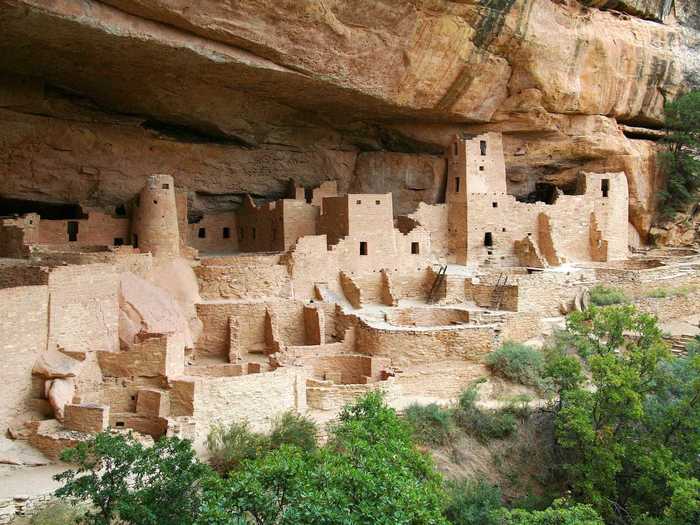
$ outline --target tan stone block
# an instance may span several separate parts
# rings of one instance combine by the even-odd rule
[[[105,405],[89,404],[65,404],[64,426],[68,429],[83,432],[100,432],[106,429],[109,423],[109,407]]]
[[[138,390],[137,397],[136,412],[140,415],[149,416],[164,417],[169,414],[169,397],[165,391],[154,389]]]

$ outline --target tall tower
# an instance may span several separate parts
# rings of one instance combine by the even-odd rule
[[[154,255],[179,256],[180,241],[174,185],[173,177],[169,175],[159,174],[149,176],[146,184],[140,193],[136,203],[132,227],[133,231],[133,245],[144,252],[150,251]]]

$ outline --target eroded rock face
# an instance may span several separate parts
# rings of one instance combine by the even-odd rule
[[[230,208],[247,192],[266,197],[281,197],[290,177],[310,187],[325,179],[339,180],[339,190],[397,191],[397,211],[410,211],[418,199],[440,199],[440,151],[455,132],[504,131],[510,190],[520,194],[530,192],[536,181],[550,181],[567,188],[579,170],[625,170],[631,191],[631,220],[643,238],[648,231],[654,206],[653,196],[659,185],[653,143],[620,130],[619,125],[659,127],[663,102],[700,83],[700,19],[697,2],[657,0],[571,0],[401,1],[255,0],[243,2],[160,0],[0,0],[0,50],[5,74],[0,83],[0,193],[7,196],[114,205],[135,194],[148,173],[171,172],[179,186],[190,188],[195,212]]]

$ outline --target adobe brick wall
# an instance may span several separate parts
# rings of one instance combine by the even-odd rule
[[[212,427],[217,424],[227,425],[235,421],[247,420],[255,431],[268,431],[274,418],[287,410],[296,410],[301,413],[306,412],[306,379],[309,373],[302,368],[293,368],[289,367],[270,372],[231,378],[191,378],[173,381],[173,386],[177,393],[171,393],[171,412],[173,416],[188,416],[195,424],[193,439],[194,448],[199,452],[204,453],[206,449],[206,439]]]
[[[28,404],[31,397],[39,397],[39,392],[33,392],[32,381],[32,368],[38,356],[47,349],[48,305],[49,291],[47,286],[28,286],[14,288],[0,289],[0,356],[2,356],[4,393],[3,401],[0,405],[0,432],[3,433],[12,419],[31,410]]]
[[[449,326],[453,324],[460,324],[469,322],[469,312],[466,310],[454,308],[424,307],[409,307],[387,311],[386,316],[386,321],[392,325],[401,326]]]
[[[230,253],[239,249],[238,242],[238,238],[239,234],[237,217],[235,211],[215,214],[205,214],[199,222],[187,225],[187,229],[188,245],[198,250],[202,253]],[[205,231],[200,233],[200,229]],[[228,238],[224,236],[228,233]],[[202,233],[205,237],[200,237]]]
[[[307,388],[307,402],[309,407],[319,410],[328,411],[338,411],[344,406],[354,401],[359,397],[371,391],[380,390],[385,393],[386,399],[390,403],[401,395],[401,391],[394,379],[389,377],[386,381],[375,382],[366,384],[335,384],[329,381],[309,380]]]
[[[52,220],[40,219],[38,229],[38,244],[69,244],[68,222],[75,222],[78,226],[77,240],[69,243],[78,246],[91,245],[110,246],[115,244],[115,239],[120,239],[125,244],[130,244],[130,220],[125,217],[115,217],[95,210],[88,212],[87,219],[69,220]]]
[[[50,310],[50,322],[49,345],[56,345],[69,351],[111,351],[118,348],[118,276],[113,266],[104,264],[57,267],[52,270],[49,276]]]
[[[403,366],[422,363],[430,363],[447,359],[459,359],[476,363],[480,362],[485,354],[492,350],[495,332],[493,326],[472,326],[432,329],[428,328],[418,329],[387,329],[372,327],[361,321],[357,328],[357,350],[368,355],[391,358],[392,365]]]
[[[291,280],[286,266],[280,263],[280,255],[242,255],[237,257],[231,257],[221,262],[226,264],[216,265],[217,260],[211,261],[204,259],[201,265],[194,268],[199,284],[201,297],[206,300],[229,299],[257,299],[278,297],[283,298],[292,298]]]
[[[24,286],[39,286],[48,284],[49,269],[45,267],[37,266],[26,264],[0,264],[0,288],[10,288]]]
[[[230,343],[229,332],[229,317],[233,317],[239,321],[239,346],[242,352],[247,352],[253,350],[262,351],[267,348],[265,337],[265,314],[268,309],[275,314],[279,328],[279,336],[284,344],[301,345],[305,344],[305,334],[303,313],[304,303],[299,301],[281,299],[277,300],[242,302],[205,302],[197,304],[197,314],[203,325],[202,334],[196,344],[196,350],[197,354],[227,357]]]
[[[110,408],[106,405],[88,404],[67,404],[64,408],[65,412],[63,424],[67,429],[82,432],[92,432],[96,433],[105,430],[109,425]]]
[[[98,360],[104,376],[119,377],[132,377],[136,376],[147,377],[161,376],[166,377],[174,377],[182,374],[184,370],[184,345],[182,339],[175,336],[166,335],[149,338],[133,345],[128,351],[103,351],[98,353]]]

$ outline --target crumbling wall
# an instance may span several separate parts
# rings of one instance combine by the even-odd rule
[[[196,344],[196,352],[199,354],[228,357],[230,344],[229,331],[229,317],[235,318],[239,325],[239,335],[238,346],[242,352],[264,352],[268,350],[265,335],[265,316],[268,309],[275,315],[279,330],[279,336],[283,344],[301,345],[305,344],[305,333],[303,313],[304,304],[299,301],[287,300],[256,302],[206,302],[197,304],[197,313],[203,324],[202,334]]]
[[[66,220],[49,220],[43,219],[39,220],[38,237],[38,242],[42,244],[59,244],[92,245],[109,246],[117,244],[130,244],[130,220],[126,217],[116,217],[97,211],[89,211],[86,219]],[[77,223],[77,235],[74,241],[69,240],[69,223]]]

